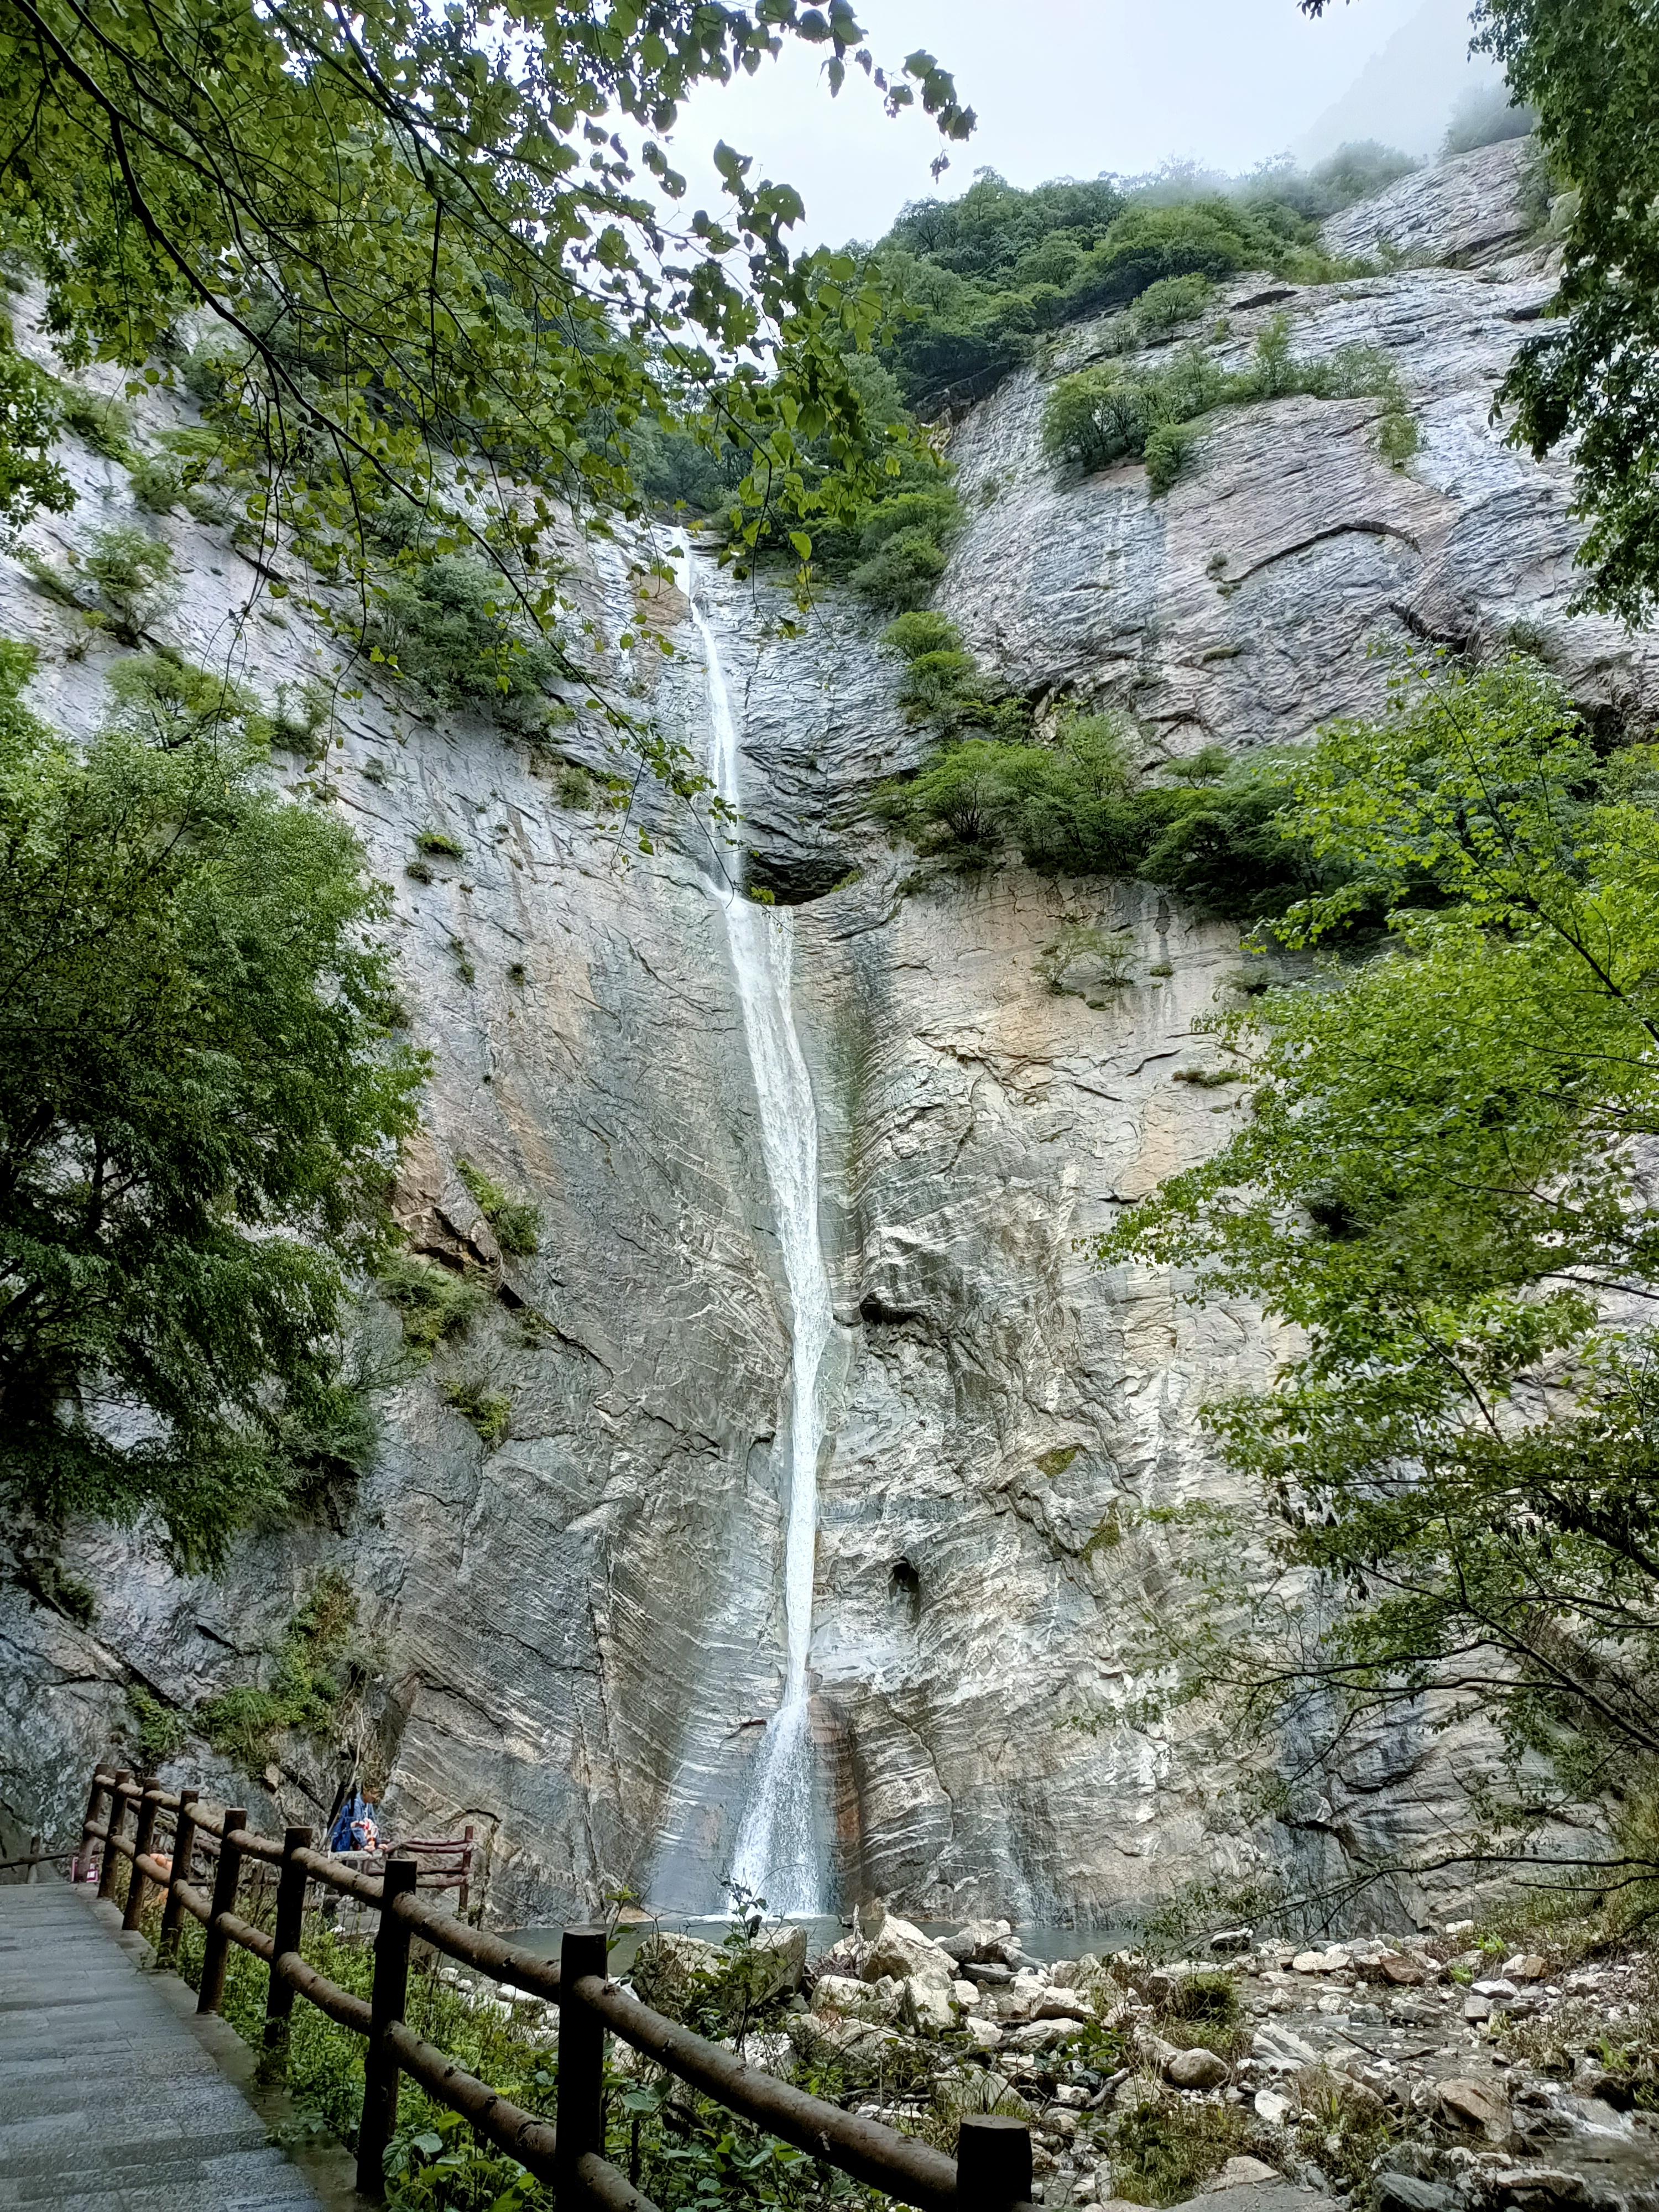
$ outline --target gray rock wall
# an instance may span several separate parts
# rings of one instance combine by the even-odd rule
[[[217,1581],[174,1578],[143,1532],[74,1531],[70,1561],[100,1591],[93,1633],[0,1593],[0,1801],[15,1820],[65,1832],[136,1678],[185,1706],[252,1671],[320,1565],[349,1575],[378,1650],[393,1828],[482,1833],[500,1916],[554,1919],[627,1882],[667,1905],[714,1906],[749,1765],[781,1680],[780,1426],[787,1405],[787,1312],[723,932],[704,884],[713,841],[648,800],[627,827],[562,804],[548,763],[483,724],[434,723],[387,681],[358,668],[324,763],[278,763],[297,796],[343,809],[397,891],[395,936],[415,1033],[436,1059],[424,1134],[405,1165],[398,1209],[416,1247],[471,1260],[500,1293],[468,1340],[386,1392],[384,1449],[339,1526],[248,1539]],[[1271,1822],[1239,1809],[1242,1757],[1199,1711],[1167,1728],[1133,1724],[1128,1656],[1144,1620],[1193,1601],[1171,1537],[1121,1533],[1127,1510],[1225,1495],[1195,1417],[1206,1396],[1265,1370],[1273,1349],[1248,1310],[1184,1306],[1173,1283],[1096,1272],[1085,1243],[1127,1200],[1225,1136],[1238,1093],[1176,1079],[1212,1053],[1195,1028],[1238,963],[1236,939],[1133,885],[1036,880],[1015,870],[906,888],[914,864],[870,820],[868,791],[926,749],[895,708],[895,672],[863,614],[828,598],[795,641],[777,638],[765,589],[710,581],[744,726],[761,872],[795,892],[797,1006],[824,1136],[823,1222],[836,1297],[817,1567],[814,1724],[841,1895],[876,1890],[921,1911],[1003,1911],[1100,1923],[1183,1881],[1338,1869],[1347,1856],[1427,1837],[1454,1806],[1442,1741],[1398,1735],[1354,1745],[1334,1782]],[[1342,233],[1358,252],[1366,219],[1466,267],[1415,266],[1314,290],[1246,283],[1226,296],[1227,349],[1241,359],[1269,314],[1288,313],[1299,350],[1382,344],[1397,362],[1423,430],[1419,455],[1398,472],[1375,453],[1376,403],[1294,399],[1220,415],[1177,487],[1154,501],[1137,466],[1072,481],[1041,459],[1042,373],[1016,376],[956,429],[953,446],[973,515],[941,596],[978,651],[1033,694],[1127,707],[1155,759],[1216,740],[1237,748],[1304,738],[1323,718],[1379,704],[1393,647],[1423,638],[1490,643],[1522,623],[1587,700],[1626,707],[1653,698],[1656,641],[1565,613],[1573,586],[1567,477],[1508,453],[1487,416],[1492,386],[1551,288],[1542,252],[1525,249],[1521,154],[1498,148],[1402,183]],[[326,632],[267,601],[223,533],[171,518],[185,592],[161,634],[197,658],[224,657],[264,694],[340,659]],[[110,656],[9,563],[0,563],[0,629],[42,645],[41,705],[77,732],[96,720]],[[604,673],[700,748],[706,738],[696,641],[677,593],[658,587],[650,614],[679,650],[605,653]],[[1048,990],[1038,960],[1063,921],[1106,921],[1133,932],[1128,982],[1084,999]],[[464,1156],[543,1208],[540,1253],[503,1260],[455,1170]],[[80,510],[29,532],[47,552],[131,508],[124,472],[76,448]],[[636,611],[622,551],[573,550],[575,592],[613,641]],[[490,1451],[438,1393],[461,1375],[511,1393],[510,1434]],[[268,1780],[268,1814],[319,1818],[331,1778],[300,1751]],[[419,830],[439,824],[466,848],[422,884],[404,874]],[[232,1781],[200,1745],[175,1770],[213,1790]],[[1099,342],[1069,331],[1050,375]],[[373,1321],[377,1357],[395,1358],[396,1328]],[[582,724],[571,743],[597,760],[603,734]]]

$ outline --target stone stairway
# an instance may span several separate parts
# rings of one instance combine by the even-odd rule
[[[268,2143],[265,2123],[219,2068],[159,1984],[104,1923],[90,1893],[51,1879],[37,1885],[0,1887],[0,2208],[51,2207],[51,2212],[319,2212],[321,2200],[282,2150]]]

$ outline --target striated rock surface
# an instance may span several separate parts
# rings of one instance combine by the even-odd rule
[[[377,1648],[392,1831],[479,1832],[497,1915],[552,1920],[629,1883],[663,1906],[714,1907],[753,1753],[783,1678],[780,1550],[787,1455],[787,1309],[725,936],[705,877],[729,853],[646,795],[626,831],[561,799],[556,766],[480,722],[435,723],[379,673],[356,669],[322,763],[278,763],[297,794],[343,810],[389,882],[410,1025],[435,1058],[425,1133],[406,1163],[398,1206],[416,1248],[476,1267],[498,1295],[467,1340],[385,1392],[383,1449],[334,1525],[247,1540],[218,1581],[177,1578],[143,1535],[77,1529],[70,1562],[100,1593],[93,1632],[0,1594],[0,1802],[15,1824],[69,1832],[90,1765],[124,1726],[129,1681],[184,1706],[253,1674],[319,1566],[347,1572]],[[1232,1808],[1239,1756],[1193,1717],[1167,1732],[1135,1725],[1127,1652],[1142,1615],[1185,1601],[1169,1538],[1124,1533],[1128,1510],[1218,1494],[1197,1411],[1219,1389],[1266,1373],[1272,1349],[1248,1311],[1183,1307],[1171,1282],[1100,1275],[1078,1240],[1227,1133],[1239,1093],[1179,1079],[1214,1064],[1194,1026],[1239,965],[1236,938],[1139,886],[995,875],[922,881],[869,818],[871,786],[922,757],[868,619],[830,599],[794,641],[776,636],[767,590],[709,583],[745,743],[757,877],[793,900],[796,1004],[822,1125],[823,1230],[835,1291],[817,1576],[814,1726],[838,1895],[887,1894],[918,1913],[1000,1911],[1103,1923],[1187,1880],[1234,1883],[1273,1866],[1331,1872],[1354,1850],[1412,1849],[1456,1802],[1432,1732],[1356,1738],[1338,1780],[1270,1820]],[[1042,374],[1014,377],[954,433],[971,515],[941,595],[978,652],[1037,696],[1121,704],[1146,732],[1148,756],[1285,742],[1382,698],[1392,647],[1527,637],[1591,704],[1626,712],[1659,694],[1658,641],[1565,613],[1574,586],[1568,478],[1504,448],[1490,392],[1552,286],[1542,251],[1518,251],[1523,149],[1501,148],[1406,180],[1345,224],[1443,262],[1316,289],[1241,283],[1224,300],[1231,358],[1281,311],[1302,352],[1374,343],[1396,362],[1423,433],[1403,472],[1375,453],[1376,402],[1294,399],[1218,414],[1181,483],[1153,501],[1139,466],[1068,479],[1041,459]],[[340,657],[292,599],[278,611],[223,533],[173,517],[185,592],[157,634],[272,695]],[[42,645],[40,703],[77,733],[96,722],[113,649],[0,562],[0,629]],[[696,642],[678,594],[659,586],[648,612],[678,652],[609,649],[607,672],[701,751],[707,736]],[[1130,980],[1083,998],[1051,993],[1037,963],[1065,920],[1131,930]],[[463,1157],[543,1210],[539,1253],[503,1258],[457,1171]],[[29,533],[48,555],[100,521],[134,519],[124,472],[74,448],[82,507]],[[614,641],[636,612],[623,553],[575,551],[583,602]],[[437,1389],[463,1376],[511,1395],[507,1438],[489,1451]],[[267,1785],[291,1818],[319,1817],[333,1780],[297,1755]],[[411,879],[415,837],[434,826],[465,848]],[[199,1745],[171,1770],[213,1790],[231,1780]],[[1068,331],[1051,373],[1086,359],[1097,332]],[[1407,1917],[1436,1901],[1402,1893],[1367,1908]],[[569,750],[597,760],[600,733],[579,723]],[[374,1348],[392,1363],[397,1330],[380,1315]]]

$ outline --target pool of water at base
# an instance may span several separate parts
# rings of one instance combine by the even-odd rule
[[[1091,1953],[1100,1955],[1135,1948],[1141,1932],[1127,1923],[1071,1928],[1014,1923],[1021,1942],[1031,1957],[1049,1963]],[[729,1917],[689,1917],[665,1916],[658,1919],[624,1923],[617,1927],[611,1944],[611,1964],[613,1972],[626,1973],[641,1942],[656,1930],[694,1935],[718,1943],[732,1930]],[[851,1923],[830,1916],[767,1923],[806,1928],[809,1958],[816,1957],[851,1931]],[[556,1957],[563,1932],[558,1927],[531,1926],[505,1931],[506,1939],[539,1957]],[[926,1936],[942,1936],[955,1933],[963,1924],[962,1920],[913,1922]]]

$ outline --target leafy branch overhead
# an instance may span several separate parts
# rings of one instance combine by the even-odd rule
[[[757,67],[791,39],[823,50],[832,92],[854,63],[877,82],[890,112],[919,103],[950,142],[973,127],[947,74],[924,52],[884,76],[844,0],[821,9],[763,0],[751,12],[670,0],[660,5],[452,6],[439,19],[411,0],[373,0],[348,16],[314,1],[155,0],[135,10],[104,0],[21,0],[0,27],[0,243],[46,280],[48,329],[70,367],[103,359],[156,382],[179,356],[185,325],[207,337],[212,374],[198,380],[230,444],[258,466],[250,514],[362,561],[365,524],[398,499],[441,521],[437,552],[473,543],[496,562],[538,616],[553,605],[544,542],[562,505],[595,526],[640,509],[629,441],[691,390],[748,456],[738,500],[753,511],[830,512],[878,463],[847,359],[878,327],[879,297],[844,256],[789,253],[799,198],[721,147],[725,209],[688,211],[665,143],[690,89]],[[0,404],[25,439],[41,395],[9,353],[0,357]],[[0,483],[9,519],[59,489],[40,468]],[[799,466],[801,441],[828,437],[837,471],[810,486]]]

